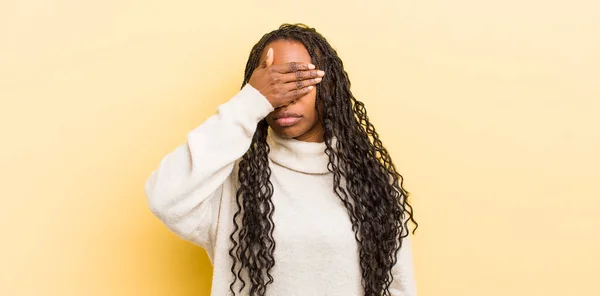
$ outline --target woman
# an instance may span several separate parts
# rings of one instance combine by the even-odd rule
[[[147,181],[146,191],[151,209],[174,233],[206,249],[214,268],[211,295],[344,295],[416,295],[408,221],[415,223],[402,181],[368,117],[363,104],[355,99],[350,90],[350,82],[339,57],[323,36],[305,25],[285,25],[267,34],[253,47],[247,63],[241,91],[227,102],[218,107],[218,112],[188,134],[187,142],[166,156]]]

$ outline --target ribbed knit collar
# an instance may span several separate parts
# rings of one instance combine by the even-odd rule
[[[267,140],[271,150],[269,156],[272,161],[282,166],[295,171],[308,174],[325,174],[329,173],[327,166],[329,162],[329,158],[325,152],[326,146],[324,142],[306,142],[293,139],[285,139],[278,136],[270,127]]]

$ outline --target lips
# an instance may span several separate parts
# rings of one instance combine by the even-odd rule
[[[287,110],[285,111],[276,113],[273,118],[275,120],[277,120],[281,118],[292,117],[302,117],[301,115],[297,113],[292,111]]]
[[[284,111],[274,115],[273,119],[276,123],[282,127],[288,127],[293,125],[297,123],[302,119],[301,115],[292,111]]]

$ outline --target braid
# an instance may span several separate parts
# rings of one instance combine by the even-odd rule
[[[324,128],[325,152],[329,158],[328,170],[333,174],[333,189],[346,207],[359,248],[360,265],[362,273],[362,285],[366,296],[390,295],[389,286],[393,280],[392,271],[404,238],[409,235],[408,221],[414,222],[415,228],[419,226],[413,218],[413,210],[407,199],[409,193],[402,187],[403,181],[368,117],[363,103],[357,100],[350,91],[351,84],[340,58],[324,37],[314,29],[301,25],[284,24],[280,28],[265,35],[252,49],[246,67],[242,88],[259,64],[260,55],[268,43],[282,39],[300,41],[307,49],[316,67],[328,73],[317,87],[316,111],[320,101],[324,104],[323,112],[318,114]],[[229,290],[235,295],[234,287],[237,281],[241,282],[240,292],[249,285],[249,295],[265,296],[268,285],[275,281],[270,273],[274,265],[275,242],[273,236],[274,224],[272,218],[275,209],[272,200],[273,186],[270,180],[271,171],[269,167],[267,138],[268,124],[263,120],[259,122],[250,147],[240,161],[238,175],[240,186],[236,195],[238,209],[234,216],[234,229],[230,237],[233,246],[229,253],[234,262],[231,269],[234,279]],[[244,274],[249,279],[249,283],[244,280]]]

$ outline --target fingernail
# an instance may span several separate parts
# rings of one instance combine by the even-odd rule
[[[315,78],[315,82],[317,82],[317,83],[322,81],[322,78]]]
[[[311,86],[308,86],[307,89],[309,90],[311,90],[315,87]]]
[[[325,74],[325,72],[321,70],[318,70],[317,72],[319,76],[324,76]]]
[[[311,69],[315,69],[315,65],[311,64],[308,64],[308,68]]]

